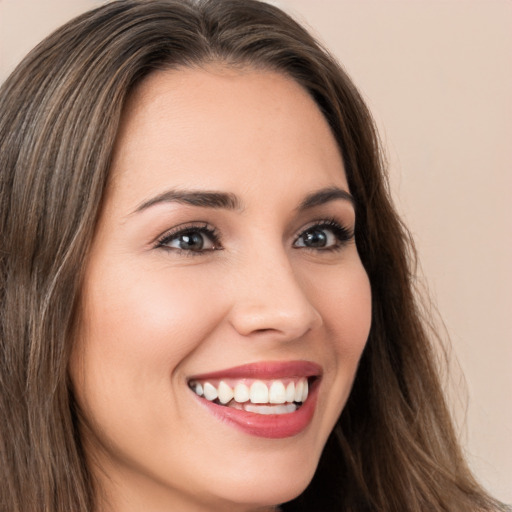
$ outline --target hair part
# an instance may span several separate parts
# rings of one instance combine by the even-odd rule
[[[111,2],[71,21],[34,48],[0,89],[0,408],[2,415],[0,434],[0,512],[94,512],[97,491],[85,460],[80,438],[79,414],[68,379],[67,368],[79,310],[81,280],[108,181],[112,154],[124,105],[135,86],[154,70],[196,66],[213,63],[273,70],[288,75],[308,91],[326,117],[341,149],[348,181],[356,206],[356,244],[371,284],[373,299],[372,327],[350,398],[326,447],[313,482],[301,497],[283,506],[283,510],[371,510],[438,511],[505,510],[477,485],[462,456],[441,390],[428,333],[414,295],[414,249],[408,233],[392,207],[377,137],[369,111],[346,73],[308,33],[277,8],[251,0],[128,0]]]

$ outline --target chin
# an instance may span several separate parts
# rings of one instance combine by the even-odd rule
[[[298,462],[292,459],[277,461],[278,457],[274,457],[274,459],[256,467],[246,467],[238,471],[236,475],[225,474],[225,482],[229,483],[221,497],[227,502],[241,505],[232,509],[234,510],[256,510],[267,507],[276,506],[294,499],[304,491],[311,481],[315,473],[317,460],[312,464],[312,459],[306,462],[302,461]],[[229,506],[225,510],[231,510]]]
[[[255,511],[277,506],[292,500],[300,495],[306,488],[313,477],[314,471],[303,475],[301,479],[283,476],[279,477],[273,477],[272,481],[265,479],[249,482],[249,481],[232,485],[224,497],[225,503],[231,503],[232,505],[226,505],[225,510]],[[222,510],[219,506],[218,511]]]

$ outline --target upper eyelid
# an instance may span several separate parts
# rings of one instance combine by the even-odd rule
[[[296,239],[305,232],[312,228],[319,226],[323,226],[327,227],[331,226],[333,227],[337,226],[348,231],[352,234],[354,233],[354,227],[350,224],[343,222],[338,219],[330,217],[331,218],[323,218],[312,221],[308,223],[295,232],[294,238]]]
[[[197,222],[193,221],[178,225],[165,231],[156,237],[153,243],[154,246],[159,247],[168,240],[188,231],[199,231],[205,233],[213,239],[212,241],[217,242],[220,240],[220,232],[214,227],[205,221]]]

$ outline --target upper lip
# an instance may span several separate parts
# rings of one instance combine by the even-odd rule
[[[310,361],[298,360],[296,361],[264,361],[251,363],[229,368],[207,373],[199,374],[192,376],[188,379],[189,381],[196,380],[231,378],[235,379],[240,378],[273,379],[300,377],[319,377],[322,373],[322,369],[320,365]]]

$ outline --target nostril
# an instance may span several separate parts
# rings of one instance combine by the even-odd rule
[[[255,334],[265,334],[272,333],[277,331],[277,329],[271,328],[260,328],[262,329],[257,329],[252,332]]]

